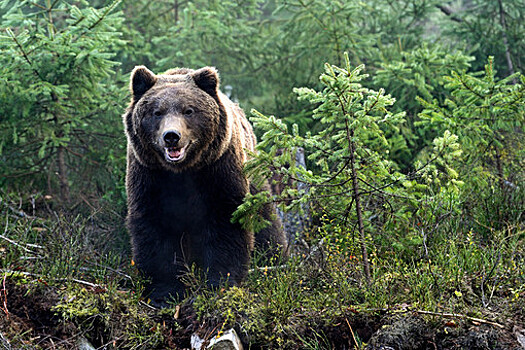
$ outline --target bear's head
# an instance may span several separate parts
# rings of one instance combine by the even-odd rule
[[[132,72],[130,85],[132,96],[131,104],[124,116],[124,121],[131,150],[142,165],[158,168],[162,167],[177,172],[199,167],[215,160],[223,153],[231,137],[230,122],[222,101],[223,96],[219,91],[219,77],[215,68],[207,67],[196,70],[182,68],[170,70],[164,74],[156,75],[144,66],[138,66]]]

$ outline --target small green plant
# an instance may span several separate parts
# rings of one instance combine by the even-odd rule
[[[83,286],[76,283],[71,283],[65,289],[60,291],[60,301],[52,308],[63,320],[74,323],[85,336],[92,342],[98,344],[112,343],[115,348],[131,348],[137,346],[154,348],[162,343],[166,326],[158,323],[139,303],[135,294],[130,291],[126,292],[111,288],[107,289],[101,286]]]
[[[464,153],[452,162],[453,167],[460,171],[460,178],[464,179],[469,193],[465,193],[464,204],[465,214],[469,216],[484,230],[500,230],[523,221],[525,190],[522,184],[524,179],[523,166],[524,153],[523,132],[525,128],[525,79],[519,72],[503,79],[496,77],[493,60],[490,56],[483,72],[469,73],[463,71],[455,72],[444,78],[446,82],[445,87],[448,91],[447,98],[441,101],[427,98],[419,100],[425,108],[420,115],[424,123],[450,130],[458,136]]]
[[[423,126],[416,123],[420,120],[418,115],[423,108],[416,98],[417,96],[442,101],[447,97],[447,92],[444,87],[445,81],[444,77],[454,71],[468,69],[474,58],[452,48],[442,46],[438,44],[430,45],[425,43],[411,50],[401,51],[397,57],[386,57],[373,77],[374,86],[381,86],[391,93],[397,100],[392,109],[406,112],[406,122],[399,126],[399,130],[386,131],[390,145],[389,149],[393,160],[397,162],[402,170],[409,171],[414,161],[418,156],[420,152],[425,152],[434,138],[442,134],[443,130],[432,124]]]
[[[423,195],[428,194],[427,201],[437,200],[438,196],[429,193],[439,194],[442,186],[449,185],[452,190],[458,183],[453,182],[457,176],[448,162],[457,152],[457,137],[447,131],[442,137],[435,140],[433,156],[424,163],[419,164],[408,174],[401,174],[389,156],[389,144],[384,129],[395,130],[403,121],[404,113],[391,113],[389,109],[395,100],[383,90],[375,91],[364,87],[360,82],[367,76],[362,74],[363,66],[351,67],[346,54],[344,68],[326,64],[324,74],[319,78],[324,90],[319,92],[306,88],[295,89],[300,99],[308,101],[314,105],[313,118],[324,126],[324,130],[316,134],[301,136],[295,124],[290,133],[286,124],[273,116],[267,117],[255,111],[252,120],[257,128],[264,132],[258,147],[258,154],[246,165],[246,171],[256,182],[271,177],[272,171],[279,173],[286,185],[282,194],[272,196],[266,192],[255,195],[249,195],[234,215],[234,219],[258,228],[261,223],[257,215],[258,207],[269,200],[276,202],[283,210],[300,209],[302,203],[309,202],[310,207],[315,208],[317,216],[326,218],[324,232],[329,232],[337,228],[344,236],[358,237],[360,261],[365,281],[370,285],[371,277],[369,255],[373,250],[373,244],[381,241],[381,233],[387,225],[402,225],[411,219],[410,207],[419,204]],[[313,170],[296,166],[294,160],[297,147],[304,147]],[[301,191],[294,185],[300,182],[306,184]]]

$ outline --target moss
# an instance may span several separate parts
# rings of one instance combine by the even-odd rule
[[[75,284],[69,284],[66,289],[60,292],[60,302],[53,308],[65,321],[70,321],[77,325],[81,331],[86,332],[88,338],[93,344],[101,346],[106,343],[112,341],[117,345],[125,348],[148,344],[153,348],[161,344],[164,340],[163,332],[167,328],[153,318],[153,313],[139,303],[139,299],[128,291],[108,290],[101,287],[86,287]]]

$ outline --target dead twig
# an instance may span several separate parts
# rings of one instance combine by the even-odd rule
[[[248,273],[252,273],[256,271],[260,271],[262,272],[274,270],[278,270],[283,269],[289,267],[289,265],[285,264],[281,265],[275,266],[267,266],[257,267],[248,270]]]
[[[451,313],[444,313],[434,312],[422,310],[414,310],[413,312],[420,314],[436,316],[447,318],[451,318],[466,319],[470,321],[486,324],[498,327],[499,328],[504,330],[505,326],[495,322],[482,319],[468,316],[467,315]]]
[[[63,282],[70,281],[96,289],[100,288],[105,289],[100,285],[74,278],[59,278],[57,279],[51,279],[57,282]],[[43,275],[33,273],[24,271],[17,271],[6,269],[0,269],[0,272],[4,274],[4,279],[6,278],[8,274],[29,276],[37,278],[43,278]]]
[[[153,310],[158,310],[157,308],[143,301],[139,301],[140,304],[149,308]]]
[[[10,243],[22,249],[26,252],[28,253],[35,254],[35,253],[26,247],[11,239],[1,234],[0,233],[0,238],[5,240]],[[9,226],[9,222],[7,214],[6,217],[6,223],[4,231],[4,234],[7,233],[8,228]]]
[[[9,319],[9,312],[7,306],[7,293],[6,284],[7,274],[4,274],[3,278],[2,289],[0,292],[0,296],[2,299],[2,307],[0,307],[4,312],[6,315],[7,319]]]
[[[101,286],[93,283],[77,279],[73,278],[72,277],[71,281],[94,288],[101,288]],[[64,279],[62,280],[67,281],[67,279]]]
[[[28,253],[35,254],[35,252],[34,252],[20,244],[15,241],[10,239],[7,237],[3,235],[0,235],[0,239],[3,239],[12,244],[22,249],[26,252]]]
[[[348,326],[352,336],[354,342],[356,347],[358,346],[358,343],[356,339],[355,335],[351,326],[347,318],[345,318],[345,320]]]

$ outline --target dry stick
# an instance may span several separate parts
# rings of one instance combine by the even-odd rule
[[[488,274],[488,275],[483,274],[483,278],[481,284],[482,298],[482,302],[484,307],[488,307],[494,293],[495,287],[493,288],[489,298],[486,302],[485,290],[484,286],[488,279],[490,279],[495,269],[499,263],[501,258],[501,251],[498,252],[498,257],[492,268]],[[497,277],[496,280],[497,282]]]
[[[89,263],[97,267],[103,268],[115,273],[124,277],[128,279],[133,282],[133,278],[130,276],[118,270],[112,268],[108,266],[100,264],[93,262],[88,261],[88,263]]]
[[[102,286],[86,281],[81,280],[73,278],[72,277],[71,281],[94,288],[102,288]],[[67,279],[62,279],[65,281],[67,281]]]
[[[2,305],[0,308],[6,315],[7,319],[9,319],[9,312],[7,306],[7,295],[6,282],[7,274],[4,274],[3,279],[3,284],[2,282],[3,289],[0,291],[2,292],[0,295],[2,298]]]
[[[34,253],[34,252],[20,244],[13,240],[1,234],[0,233],[0,238],[5,240],[10,243],[20,248],[29,253],[35,254]],[[4,233],[7,233],[8,225],[9,223],[8,216],[6,216],[6,223],[4,231]]]
[[[358,346],[358,343],[355,337],[355,335],[351,326],[347,318],[345,318],[345,320],[349,328],[354,342],[356,347]]]
[[[420,310],[415,310],[414,312],[421,314],[436,316],[452,318],[461,318],[480,323],[492,325],[497,327],[503,329],[506,327],[498,323],[478,318],[467,316],[468,315],[449,313],[441,313],[428,311]]]
[[[0,238],[5,240],[10,243],[22,249],[28,253],[30,253],[34,254],[34,252],[20,244],[15,241],[12,240],[5,236],[0,234]]]
[[[248,273],[252,273],[256,271],[263,271],[261,272],[268,271],[284,269],[290,266],[287,264],[282,264],[284,265],[272,266],[268,266],[256,267],[248,270]]]
[[[70,280],[76,283],[88,286],[94,288],[104,288],[100,285],[89,282],[73,278],[69,279],[65,278],[60,278],[58,279],[54,278],[52,279],[58,282],[64,282]],[[24,271],[17,271],[6,269],[0,269],[0,272],[5,274],[3,275],[7,277],[7,274],[21,274],[25,276],[35,277],[37,278],[41,278],[44,276],[42,275],[28,272]]]
[[[139,300],[139,304],[140,304],[149,308],[152,310],[158,310],[157,308],[141,300],[140,302]]]

